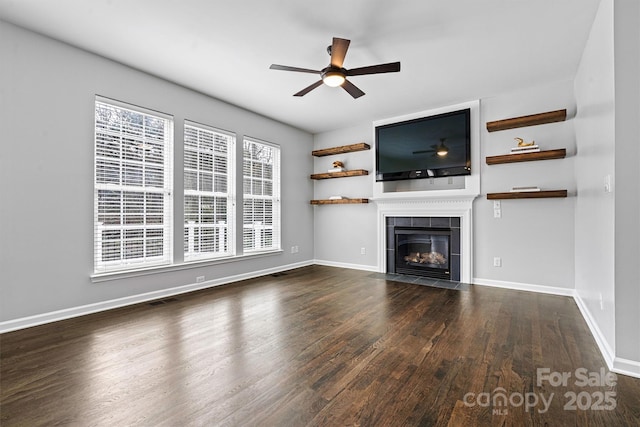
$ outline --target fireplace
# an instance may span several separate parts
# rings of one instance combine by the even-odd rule
[[[412,275],[432,278],[437,280],[460,281],[465,281],[463,272],[462,229],[462,217],[452,217],[385,216],[385,247],[386,273]]]
[[[451,229],[419,227],[394,227],[395,273],[423,276],[440,279],[451,280],[451,273],[449,261],[451,257],[450,245],[451,235]]]
[[[395,236],[394,227],[421,227],[451,230],[449,267],[452,282],[473,283],[473,207],[474,199],[479,195],[479,181],[464,190],[458,191],[442,191],[438,190],[430,191],[418,191],[393,194],[389,193],[380,194],[375,199],[378,215],[378,272],[395,274]]]

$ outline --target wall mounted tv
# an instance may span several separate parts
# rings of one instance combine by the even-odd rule
[[[456,111],[400,122],[377,126],[375,130],[376,162],[376,181],[386,181],[467,175],[471,175],[470,109]]]

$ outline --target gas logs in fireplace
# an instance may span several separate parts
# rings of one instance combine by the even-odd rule
[[[450,280],[451,276],[449,264],[451,229],[414,227],[394,227],[395,239],[395,273],[410,274],[442,279]]]

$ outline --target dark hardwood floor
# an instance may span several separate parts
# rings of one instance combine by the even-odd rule
[[[640,380],[617,374],[615,386],[586,324],[572,298],[474,286],[453,290],[389,281],[375,273],[319,266],[312,266],[164,300],[156,304],[142,304],[0,335],[1,367],[1,426],[219,426],[486,426],[640,426]],[[560,380],[563,372],[571,375],[562,385]]]

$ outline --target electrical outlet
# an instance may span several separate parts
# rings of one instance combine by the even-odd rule
[[[494,257],[493,260],[493,266],[496,267],[501,267],[501,258],[499,257]]]
[[[292,254],[295,253],[295,246],[291,246],[291,250],[290,251]]]
[[[294,253],[298,253],[299,252],[299,248],[298,245],[295,245],[294,248]]]
[[[362,247],[360,251],[361,255],[365,255],[366,253],[366,248],[364,247]]]
[[[452,177],[448,177],[448,185],[452,185],[453,183],[453,179]]]
[[[494,201],[493,205],[494,213],[494,218],[501,218],[501,202],[499,201]]]
[[[205,280],[205,276],[197,276],[196,279],[196,283],[203,283]]]

